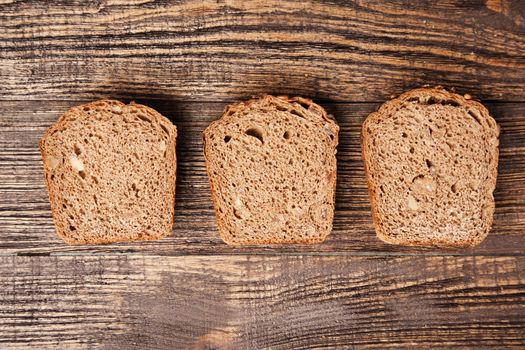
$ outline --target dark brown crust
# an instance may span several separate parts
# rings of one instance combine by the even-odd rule
[[[77,239],[73,239],[65,234],[61,223],[58,219],[59,215],[58,211],[53,202],[54,194],[53,188],[48,176],[49,172],[45,149],[45,142],[47,137],[55,131],[64,129],[69,117],[77,112],[82,108],[87,108],[115,106],[124,107],[125,104],[116,100],[100,100],[73,107],[60,116],[56,123],[47,129],[39,142],[39,148],[43,159],[44,175],[53,218],[57,234],[65,243],[72,245],[97,244],[106,244],[130,241],[155,240],[163,238],[170,234],[173,225],[175,196],[176,179],[173,180],[171,192],[173,193],[173,200],[170,200],[171,203],[167,203],[170,210],[170,230],[165,232],[161,232],[156,235],[144,235],[140,238],[131,238],[127,237],[123,238],[106,239],[102,238],[94,238],[81,240]],[[163,124],[170,127],[173,133],[171,137],[173,145],[173,165],[176,169],[176,148],[177,128],[165,117],[153,109],[149,107],[131,102],[129,105],[137,108],[146,110],[158,118],[159,121],[162,120]]]
[[[208,178],[211,190],[211,196],[214,207],[217,226],[219,230],[219,234],[221,238],[226,244],[234,246],[242,245],[287,244],[311,244],[322,243],[330,233],[329,231],[325,236],[304,240],[294,238],[288,241],[275,242],[270,239],[261,239],[246,241],[235,241],[231,239],[231,236],[226,234],[225,224],[221,220],[219,213],[219,206],[216,189],[209,165],[210,163],[208,156],[209,151],[206,142],[206,133],[210,130],[218,123],[224,120],[236,112],[262,100],[267,99],[275,104],[296,103],[304,104],[315,109],[323,120],[336,126],[334,137],[337,143],[339,129],[335,120],[332,116],[328,115],[324,109],[309,99],[301,97],[290,97],[282,95],[278,96],[264,94],[255,96],[252,99],[226,106],[222,116],[210,124],[203,133],[203,148]],[[335,213],[335,197],[337,178],[337,174],[334,174],[332,208]]]
[[[494,120],[489,114],[488,110],[480,103],[476,101],[464,98],[463,96],[448,91],[441,87],[433,88],[421,88],[408,91],[395,98],[385,103],[375,112],[370,114],[366,119],[361,128],[361,146],[366,180],[369,191],[369,198],[372,210],[372,215],[377,237],[383,241],[390,244],[397,244],[409,246],[434,246],[446,248],[462,248],[475,246],[482,242],[488,234],[492,225],[495,208],[495,204],[493,198],[490,204],[491,215],[489,215],[488,230],[482,234],[462,244],[457,243],[444,240],[433,240],[430,244],[415,241],[397,240],[392,239],[385,231],[380,217],[376,197],[377,192],[376,187],[370,175],[370,158],[367,154],[365,145],[368,141],[369,137],[366,130],[369,122],[381,117],[383,113],[392,107],[405,101],[412,98],[425,98],[432,97],[443,100],[452,100],[463,106],[471,107],[481,113],[485,118],[486,125],[487,129],[494,133],[496,137],[499,137],[499,128]],[[496,147],[496,151],[491,161],[496,165],[491,167],[494,189],[497,176],[498,152]],[[492,191],[489,196],[492,197]]]

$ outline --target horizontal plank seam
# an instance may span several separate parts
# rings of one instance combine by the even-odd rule
[[[171,102],[179,104],[204,103],[218,103],[216,104],[225,103],[223,104],[236,103],[244,100],[242,99],[228,100],[230,99],[218,100],[174,100],[163,98],[148,97],[146,98],[141,97],[141,95],[137,95],[136,99],[129,98],[111,97],[111,96],[75,99],[37,99],[33,100],[21,99],[9,99],[0,96],[0,101],[4,102],[19,103],[37,103],[54,102],[52,103],[61,102],[65,103],[68,102],[76,102],[81,103],[91,101],[95,99],[119,99],[123,101],[138,101],[139,102],[144,100],[153,101],[162,101]],[[311,98],[320,104],[342,105],[347,104],[380,104],[388,100],[367,100],[351,101],[353,100],[337,101],[323,99]],[[489,104],[525,104],[525,100],[501,100],[483,99],[482,102]],[[475,97],[474,95],[474,100],[478,100]],[[287,94],[290,96],[293,94]]]
[[[51,252],[45,252],[41,253],[35,252],[28,252],[0,253],[0,258],[7,257],[66,257],[83,256],[112,257],[122,256],[131,257],[204,257],[251,257],[255,256],[270,257],[343,257],[510,257],[524,257],[525,253],[507,253],[503,254],[491,253],[474,253],[470,254],[460,253],[434,253],[430,252],[422,253],[381,252],[284,252],[280,253],[272,252],[235,252],[220,254],[205,254],[199,253],[195,254],[189,253],[169,253],[165,254],[141,252],[124,252],[100,253],[89,251],[84,252],[59,252],[55,253]]]

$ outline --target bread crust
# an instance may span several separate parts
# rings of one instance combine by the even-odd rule
[[[234,246],[238,245],[267,244],[314,244],[323,242],[326,238],[331,230],[325,235],[321,237],[302,240],[294,239],[287,241],[274,242],[274,240],[261,238],[244,242],[237,241],[232,239],[231,235],[227,234],[226,224],[222,220],[219,214],[219,200],[217,194],[217,187],[211,172],[210,163],[210,149],[206,142],[207,135],[217,124],[228,121],[236,112],[244,109],[256,103],[261,103],[261,101],[267,101],[275,105],[297,103],[308,106],[308,108],[313,108],[324,122],[330,123],[334,132],[334,137],[337,145],[339,128],[333,116],[328,115],[324,109],[309,99],[301,97],[290,97],[283,95],[275,96],[263,94],[254,96],[249,100],[233,104],[226,106],[221,117],[210,124],[202,134],[203,140],[203,151],[205,159],[208,179],[211,191],[211,196],[214,208],[217,225],[220,237],[226,244]],[[335,212],[336,179],[337,175],[335,173],[332,186],[333,194],[331,209]]]
[[[468,241],[462,243],[458,243],[445,240],[431,240],[430,244],[426,242],[420,242],[416,240],[397,240],[392,238],[385,229],[380,216],[377,200],[377,189],[376,185],[372,179],[370,171],[371,158],[366,151],[370,136],[367,131],[368,124],[381,118],[384,113],[408,100],[417,98],[424,101],[432,98],[443,101],[451,101],[456,103],[460,106],[465,106],[473,109],[479,112],[483,117],[484,126],[488,132],[497,139],[499,138],[499,128],[495,121],[489,114],[488,110],[479,102],[446,90],[439,86],[431,88],[426,87],[410,90],[384,103],[377,111],[370,114],[366,119],[361,128],[361,144],[365,175],[372,212],[372,216],[376,232],[378,238],[387,243],[411,246],[435,246],[445,248],[463,248],[476,246],[484,240],[488,234],[492,225],[495,208],[495,204],[492,192],[495,188],[497,176],[497,168],[499,156],[496,143],[496,151],[492,156],[492,161],[489,165],[491,173],[489,189],[492,188],[487,197],[492,199],[488,205],[489,212],[487,225],[488,229],[481,234],[472,238]]]
[[[99,238],[77,239],[67,236],[59,218],[59,212],[53,201],[55,194],[54,188],[48,175],[50,171],[49,167],[47,166],[48,162],[45,143],[49,136],[55,132],[64,129],[67,123],[71,118],[76,117],[81,110],[94,109],[98,107],[106,108],[115,107],[123,108],[127,106],[140,109],[146,110],[165,126],[169,128],[171,133],[169,146],[172,152],[171,166],[176,167],[176,148],[177,128],[171,121],[153,109],[144,105],[138,104],[133,101],[128,105],[116,100],[103,99],[77,106],[71,108],[59,117],[57,121],[45,131],[39,142],[39,149],[43,160],[44,174],[44,178],[48,191],[48,195],[53,219],[57,235],[66,243],[70,245],[103,244],[133,241],[155,240],[163,238],[170,234],[174,219],[174,211],[176,180],[176,173],[170,184],[170,190],[173,195],[167,199],[166,204],[170,211],[169,226],[171,230],[164,232],[160,232],[156,235],[144,235],[140,237],[118,237],[109,239],[103,238]]]

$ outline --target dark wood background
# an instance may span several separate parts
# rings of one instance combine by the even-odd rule
[[[0,349],[296,349],[319,348],[525,348],[525,3],[519,0],[455,1],[341,1],[319,2],[289,1],[69,1],[49,2],[0,0]],[[502,128],[494,227],[488,238],[478,247],[462,250],[397,247],[385,244],[375,238],[360,154],[359,128],[365,117],[391,96],[425,84],[442,85],[481,99]],[[235,248],[224,245],[217,235],[202,154],[201,132],[229,104],[262,92],[305,96],[313,99],[335,116],[341,128],[338,156],[337,206],[333,234],[321,245]],[[166,116],[179,128],[177,196],[173,235],[161,241],[74,247],[64,245],[54,233],[37,143],[46,128],[71,106],[105,97],[148,104]]]

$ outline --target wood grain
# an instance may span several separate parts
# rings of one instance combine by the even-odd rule
[[[463,250],[443,250],[399,247],[384,244],[375,237],[367,195],[360,149],[360,125],[366,116],[379,105],[371,103],[332,103],[324,105],[337,119],[341,129],[338,151],[338,180],[334,229],[326,242],[322,245],[242,248],[231,248],[221,242],[216,229],[202,151],[201,133],[210,122],[219,117],[226,103],[186,103],[174,101],[138,100],[152,106],[171,119],[178,127],[180,136],[177,142],[178,162],[177,195],[173,236],[160,241],[116,244],[107,246],[68,247],[55,234],[42,173],[42,165],[37,143],[43,133],[66,109],[82,101],[7,101],[0,104],[1,126],[0,143],[0,243],[0,254],[100,253],[138,252],[155,255],[218,254],[261,254],[284,253],[321,254],[341,253],[354,255],[361,254],[523,255],[525,243],[525,137],[525,103],[491,103],[487,106],[501,127],[501,141],[499,175],[495,195],[497,208],[492,233],[479,247]]]
[[[133,3],[118,1],[73,2],[3,1],[0,5],[0,100],[91,99],[102,96],[125,98],[172,99],[200,101],[214,101],[244,98],[260,92],[304,95],[320,100],[345,101],[382,101],[389,96],[425,84],[439,84],[486,99],[502,101],[525,101],[525,4],[519,0],[462,1],[458,0],[405,2],[359,1],[304,2],[300,1],[142,1]]]
[[[429,349],[481,347],[518,348],[525,346],[525,257],[288,257],[259,257],[248,256],[222,257],[64,256],[60,257],[0,257],[0,283],[10,288],[0,288],[0,348],[5,349],[192,349],[300,349],[353,348],[376,349],[380,347]]]

